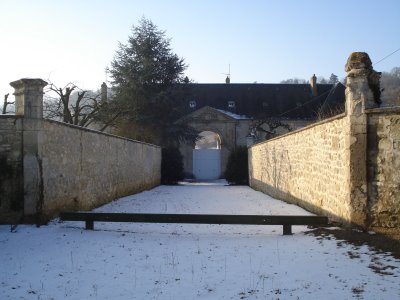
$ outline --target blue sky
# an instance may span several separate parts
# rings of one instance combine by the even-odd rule
[[[350,53],[354,51],[366,51],[375,63],[400,47],[400,1],[376,0],[348,1],[286,0],[280,1],[196,0],[90,1],[0,0],[0,32],[1,48],[0,95],[13,91],[8,82],[24,77],[37,77],[50,80],[60,86],[72,81],[85,89],[97,89],[105,79],[105,68],[109,65],[120,42],[125,43],[131,32],[131,28],[143,16],[151,20],[170,37],[173,51],[184,58],[189,67],[185,74],[198,83],[223,83],[230,63],[232,83],[274,83],[293,77],[309,79],[312,74],[327,77],[333,72],[341,78],[345,77],[344,66]],[[375,66],[377,71],[388,71],[392,68],[400,65],[400,51]]]

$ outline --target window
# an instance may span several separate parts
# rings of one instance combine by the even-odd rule
[[[196,101],[192,100],[189,102],[189,107],[191,108],[195,108],[196,106]]]
[[[235,108],[235,101],[228,101],[228,108]]]

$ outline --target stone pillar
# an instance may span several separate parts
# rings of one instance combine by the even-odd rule
[[[367,201],[368,197],[367,192],[367,116],[364,109],[379,106],[379,97],[374,91],[374,86],[372,81],[378,79],[378,89],[379,87],[379,74],[372,69],[372,64],[368,54],[361,52],[353,52],[348,59],[345,69],[347,73],[346,86],[346,116],[348,119],[348,125],[347,144],[349,156],[349,185],[350,190],[349,199],[350,206],[349,211],[349,218],[351,223],[365,227],[367,220]]]
[[[43,119],[43,89],[48,83],[40,79],[21,79],[10,83],[10,85],[14,88],[16,115],[20,115],[26,118]]]
[[[43,202],[43,194],[42,165],[40,155],[40,136],[42,132],[43,104],[43,89],[48,83],[40,79],[21,79],[10,83],[15,90],[16,114],[24,117],[22,126],[23,134],[23,169],[24,191],[24,216],[26,221],[42,222],[35,217],[41,217],[41,213]]]

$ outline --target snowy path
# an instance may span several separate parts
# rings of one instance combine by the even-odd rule
[[[386,254],[379,254],[369,250],[367,246],[355,247],[331,238],[324,239],[302,234],[308,229],[303,226],[293,226],[294,236],[281,236],[282,226],[266,226],[110,223],[95,223],[96,231],[84,231],[84,222],[71,222],[59,223],[55,221],[48,225],[38,228],[31,226],[18,226],[17,232],[9,233],[10,226],[0,226],[0,299],[312,299],[400,299],[400,261]],[[271,198],[247,187],[215,185],[184,185],[180,186],[161,186],[150,191],[120,199],[98,209],[107,212],[200,213],[237,214],[309,214],[300,208]],[[376,274],[370,265],[386,266],[387,275]]]

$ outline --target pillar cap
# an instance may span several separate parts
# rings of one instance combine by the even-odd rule
[[[345,72],[349,72],[354,69],[363,69],[372,70],[372,63],[368,54],[364,52],[354,52],[350,54],[350,55],[345,66]]]
[[[39,78],[24,78],[17,80],[10,83],[10,84],[14,89],[18,89],[23,87],[26,86],[38,86],[43,88],[44,87],[48,84],[47,82]]]

